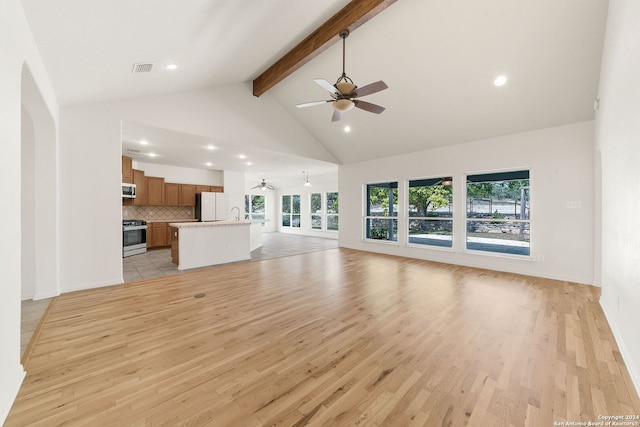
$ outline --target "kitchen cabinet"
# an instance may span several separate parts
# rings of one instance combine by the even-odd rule
[[[203,192],[210,192],[210,186],[208,185],[196,185],[196,194],[199,194]]]
[[[166,242],[165,242],[167,246],[170,246],[172,241],[172,227],[168,226],[168,222],[166,225]]]
[[[210,192],[224,192],[224,187],[222,186],[210,186]]]
[[[147,249],[151,249],[152,247],[152,242],[153,238],[152,237],[153,233],[152,224],[148,222],[147,221],[146,238],[146,245]]]
[[[180,184],[170,183],[165,183],[165,206],[180,206]]]
[[[154,222],[147,224],[147,248],[163,247],[168,245],[167,240],[167,222]]]
[[[147,204],[149,206],[165,206],[165,185],[164,178],[154,177],[145,177],[146,194]]]
[[[180,184],[180,206],[195,206],[195,202],[196,186],[191,184]]]
[[[133,200],[133,205],[138,206],[143,206],[147,205],[147,195],[144,171],[133,169],[133,182],[136,186],[136,198],[129,200]]]
[[[171,252],[172,263],[179,266],[179,258],[178,243],[179,235],[178,228],[174,227],[169,227],[170,232],[170,236]]]
[[[133,171],[132,158],[126,156],[122,156],[122,182],[127,183],[134,183]]]
[[[133,182],[136,186],[136,197],[131,199],[132,198],[122,198],[122,206],[145,206],[147,203],[146,193],[146,189],[144,171],[134,169],[132,173],[133,173]]]

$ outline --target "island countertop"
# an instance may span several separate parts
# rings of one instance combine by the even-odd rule
[[[237,220],[223,220],[219,221],[195,222],[187,222],[169,223],[170,227],[191,229],[194,228],[204,228],[224,226],[233,226],[250,225],[254,223],[253,221],[245,220],[235,221]]]

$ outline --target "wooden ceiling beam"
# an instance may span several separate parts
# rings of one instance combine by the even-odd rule
[[[398,0],[352,0],[331,18],[310,34],[296,46],[271,66],[253,81],[253,95],[258,97],[267,91],[322,52],[341,39],[339,35],[340,31],[347,29],[350,33]]]

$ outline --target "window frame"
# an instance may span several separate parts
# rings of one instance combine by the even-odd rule
[[[504,170],[478,173],[469,173],[465,175],[466,181],[464,189],[464,198],[465,202],[464,215],[464,241],[463,252],[486,256],[497,257],[504,257],[523,260],[531,260],[533,252],[532,249],[532,218],[530,213],[531,205],[531,167],[522,167]],[[519,220],[516,213],[513,218],[501,218],[500,213],[494,217],[469,217],[469,201],[470,201],[468,184],[471,183],[516,181],[517,180],[529,180],[528,186],[519,187],[526,189],[526,201],[525,205],[526,219],[521,218]],[[524,253],[504,252],[496,250],[486,250],[475,248],[469,248],[469,222],[481,222],[493,224],[510,223],[521,224],[525,224],[528,235],[527,246],[528,253]],[[481,176],[489,177],[493,176],[494,180],[479,180]],[[493,205],[491,201],[489,210],[493,210]],[[524,235],[524,227],[521,233]]]
[[[323,212],[324,214],[324,197],[322,192],[314,192],[309,194],[309,229],[313,231],[323,231],[325,226],[325,222]],[[312,206],[312,199],[314,194],[320,195],[320,213],[314,212]],[[313,225],[314,221],[314,217],[319,217],[320,221],[320,227],[315,229]]]
[[[300,215],[301,207],[300,205],[301,201],[301,194],[283,194],[280,199],[280,203],[281,207],[280,212],[280,226],[284,228],[301,228],[301,213]],[[289,196],[289,212],[285,212],[284,205],[285,205],[284,198]],[[298,208],[296,213],[295,211],[294,198],[298,197]],[[284,222],[285,215],[289,215],[289,225],[285,225]],[[293,225],[296,216],[298,220],[298,225]]]
[[[331,232],[335,232],[333,233],[339,232],[339,191],[327,191],[329,192],[324,192],[323,211],[325,213],[325,217],[323,222],[324,224],[324,231]],[[329,205],[329,194],[336,194],[336,199],[338,203],[338,210],[334,213],[330,213],[328,203]],[[329,218],[334,216],[337,220],[336,223],[338,224],[338,228],[334,229],[329,229]]]
[[[267,220],[266,197],[264,194],[245,194],[245,209],[244,216],[245,214],[245,219],[255,221],[263,221],[263,224]],[[255,213],[253,210],[253,197],[263,197],[263,207],[264,211],[261,213]],[[255,215],[262,215],[264,218],[254,218]],[[247,212],[247,207],[249,208]]]
[[[399,222],[400,194],[400,180],[394,180],[392,181],[387,181],[368,183],[363,184],[364,197],[363,226],[362,232],[363,240],[369,242],[373,242],[385,244],[399,245],[398,235],[400,230]],[[371,215],[370,193],[369,191],[370,187],[388,188],[384,186],[387,185],[389,190],[395,189],[395,196],[397,200],[395,206],[392,200],[389,215]],[[370,237],[370,230],[371,228],[370,221],[382,219],[389,220],[391,232],[387,234],[387,238],[383,239],[378,239]],[[394,229],[394,221],[395,223],[395,234],[393,233]]]
[[[423,177],[408,179],[406,181],[406,189],[405,202],[404,206],[406,219],[405,229],[406,235],[406,246],[424,249],[432,249],[449,251],[453,251],[454,244],[455,226],[456,222],[454,218],[455,210],[455,200],[454,185],[457,183],[452,174],[435,177]],[[410,192],[412,187],[426,187],[442,185],[450,188],[449,202],[447,206],[449,207],[449,216],[445,217],[429,216],[415,216],[411,216]],[[423,221],[432,221],[445,222],[450,224],[450,239],[442,239],[450,244],[444,245],[429,243],[425,243],[411,242],[411,222],[416,220]],[[424,185],[410,185],[414,182],[423,182]],[[448,182],[448,184],[442,184]]]

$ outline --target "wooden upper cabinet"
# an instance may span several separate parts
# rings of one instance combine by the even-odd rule
[[[210,186],[206,185],[196,185],[196,194],[199,194],[203,192],[210,192]]]
[[[138,206],[143,206],[147,205],[147,195],[145,177],[144,171],[133,169],[133,182],[136,186],[136,198],[129,200],[133,200],[133,205]]]
[[[147,198],[147,206],[165,206],[165,185],[164,178],[154,177],[145,177],[145,182]]]
[[[165,206],[180,206],[180,184],[170,183],[165,183]]]
[[[122,182],[127,183],[134,183],[133,169],[132,162],[132,158],[126,156],[122,156]]]
[[[210,186],[210,192],[224,192],[224,187],[222,186]]]
[[[181,206],[195,206],[195,202],[196,186],[191,184],[180,184],[180,198]]]

